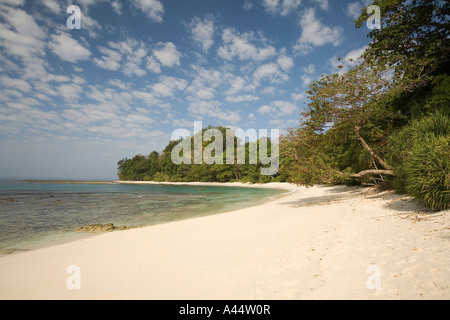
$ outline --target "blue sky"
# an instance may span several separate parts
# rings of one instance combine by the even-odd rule
[[[0,4],[0,178],[99,179],[116,179],[116,163],[123,158],[162,150],[170,140],[173,130],[184,128],[193,131],[194,121],[202,120],[204,126],[215,125],[245,129],[286,129],[297,125],[302,111],[308,101],[305,93],[309,83],[324,74],[337,73],[338,57],[355,58],[361,55],[369,41],[367,28],[356,29],[353,22],[368,0],[132,0],[128,1],[106,0],[81,0],[77,1],[53,0],[2,0]],[[69,29],[66,23],[71,14],[66,11],[71,4],[79,6],[81,13],[81,29]],[[345,68],[351,67],[344,58]]]

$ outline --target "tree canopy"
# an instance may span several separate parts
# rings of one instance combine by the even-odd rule
[[[232,159],[228,159],[226,140],[219,144],[215,144],[215,136],[209,140],[201,139],[201,161],[196,161],[195,139],[205,137],[205,132],[216,132],[218,137],[225,138],[231,130],[221,126],[215,127],[210,126],[198,132],[195,136],[187,137],[183,139],[170,141],[161,154],[154,151],[149,156],[137,155],[131,159],[124,159],[118,162],[118,175],[121,180],[135,181],[204,182],[232,182],[237,181],[257,183],[262,182],[270,182],[279,176],[275,173],[271,175],[261,175],[261,168],[271,167],[265,159],[277,154],[272,149],[272,143],[270,139],[264,137],[254,142],[244,142],[234,135],[231,136],[232,144]],[[173,161],[173,151],[178,157],[182,150],[183,141],[191,149],[186,161]],[[266,157],[261,153],[263,149],[266,153]],[[244,159],[237,159],[242,155]],[[217,150],[218,145],[221,150]]]
[[[424,204],[434,209],[444,209],[449,207],[450,185],[450,169],[447,161],[450,157],[448,146],[449,135],[448,131],[438,135],[429,127],[419,130],[421,121],[434,123],[438,119],[447,119],[450,111],[450,86],[448,73],[449,61],[449,1],[401,0],[378,0],[373,3],[380,7],[382,15],[382,29],[375,29],[368,34],[372,40],[368,48],[358,60],[349,62],[355,65],[348,71],[324,76],[310,85],[309,95],[311,102],[304,114],[299,128],[291,128],[281,141],[282,165],[280,175],[292,182],[310,185],[317,183],[338,183],[391,184],[400,192],[407,192]],[[364,10],[355,25],[362,28],[368,17],[368,13]],[[424,165],[440,157],[445,159],[437,165]],[[422,133],[404,138],[408,133],[413,131]],[[401,157],[393,156],[401,149]],[[435,182],[427,184],[427,179]]]

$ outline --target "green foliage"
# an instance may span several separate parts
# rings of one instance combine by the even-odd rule
[[[287,135],[282,138],[280,151],[281,161],[280,174],[287,176],[287,181],[308,186],[323,183],[332,183],[336,181],[338,173],[335,157],[332,146],[327,145],[329,141],[326,135],[316,133],[306,128],[302,128],[290,129]]]
[[[399,193],[406,193],[415,197],[417,201],[435,210],[441,210],[449,207],[450,197],[450,117],[437,111],[427,117],[415,120],[398,132],[390,137],[389,142],[389,151],[388,156],[395,169],[397,175],[394,181],[394,186]]]
[[[141,155],[137,155],[131,159],[124,159],[118,162],[118,175],[120,180],[134,181],[179,182],[230,182],[237,181],[257,183],[272,182],[276,176],[267,176],[261,175],[261,168],[264,167],[261,163],[259,157],[256,164],[250,164],[250,152],[252,143],[256,145],[258,151],[260,141],[244,144],[245,154],[245,164],[238,164],[237,158],[237,147],[241,143],[236,137],[232,137],[234,141],[234,150],[235,158],[234,164],[226,164],[226,142],[223,143],[223,164],[208,164],[204,162],[200,164],[194,164],[194,137],[187,137],[191,143],[191,164],[175,164],[172,160],[172,150],[183,140],[172,141],[166,146],[161,155],[156,152],[152,152],[148,157]],[[203,136],[207,129],[216,129],[221,136],[225,138],[227,128],[221,126],[217,127],[210,126],[196,134]],[[210,142],[203,139],[201,148],[203,153],[214,141],[214,136]],[[270,139],[268,139],[268,157],[271,153],[271,146]]]
[[[362,57],[356,61],[354,67],[347,72],[325,75],[319,80],[312,83],[308,92],[311,100],[298,128],[290,129],[281,144],[281,165],[279,179],[309,185],[320,183],[363,183],[392,182],[397,191],[410,194],[420,202],[434,209],[448,208],[448,163],[450,156],[448,148],[450,106],[449,51],[450,37],[449,2],[436,0],[375,0],[373,4],[380,7],[382,16],[382,29],[370,31],[369,36],[372,40]],[[356,27],[362,27],[368,19],[367,10],[363,10],[361,16],[356,22]]]
[[[368,34],[372,40],[365,54],[365,58],[374,61],[378,60],[395,67],[397,71],[396,76],[410,82],[408,85],[417,88],[427,84],[433,76],[442,73],[448,73],[449,67],[450,24],[448,19],[449,11],[449,2],[438,0],[375,0],[373,4],[380,8],[382,17],[381,29],[374,29]],[[369,15],[365,9],[355,24],[358,28],[364,26]]]
[[[437,137],[433,135],[429,135],[423,139],[424,143],[414,146],[411,156],[405,163],[406,183],[406,190],[408,194],[415,197],[416,201],[429,207],[433,210],[444,210],[450,208],[450,135],[446,136]]]

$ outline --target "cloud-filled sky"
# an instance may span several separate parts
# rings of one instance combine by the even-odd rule
[[[216,125],[245,129],[286,129],[297,125],[302,111],[308,102],[305,92],[312,80],[337,71],[337,57],[355,58],[363,52],[368,42],[368,28],[355,29],[354,21],[368,0],[77,0],[1,0],[0,5],[0,178],[63,179],[116,179],[117,162],[123,158],[162,150],[168,143],[174,130],[181,128],[193,131],[195,121],[202,120],[203,126]],[[81,29],[68,29],[67,20],[74,22],[70,5],[78,5],[81,13]]]

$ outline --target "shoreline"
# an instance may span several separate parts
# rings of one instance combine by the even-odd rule
[[[123,184],[139,184],[146,185],[144,184],[155,185],[178,185],[199,186],[203,186],[238,187],[261,188],[277,189],[290,190],[296,190],[299,186],[291,183],[283,182],[264,183],[258,184],[238,182],[166,182],[144,181],[122,181],[114,181],[114,183]]]
[[[0,299],[82,299],[223,300],[369,299],[450,299],[450,212],[427,213],[408,198],[388,192],[380,192],[365,188],[338,186],[321,186],[306,188],[288,184],[278,184],[280,188],[292,191],[267,200],[264,204],[220,214],[179,221],[138,229],[103,234],[64,244],[0,257]],[[81,290],[69,290],[66,285],[69,266],[78,266],[81,271]],[[380,271],[381,285],[379,289],[369,289],[370,267]],[[246,185],[272,188],[277,184]],[[205,183],[191,183],[197,185],[212,185]]]
[[[98,236],[106,232],[77,232],[75,228],[65,231],[50,231],[46,233],[39,238],[33,240],[29,239],[24,241],[17,246],[2,250],[0,250],[0,257],[9,255],[18,254],[44,248],[72,242],[86,238]],[[261,185],[255,186],[239,182],[235,183],[221,183],[197,182],[189,183],[167,182],[151,182],[147,181],[143,182],[135,181],[102,181],[70,180],[17,180],[17,182],[35,184],[71,184],[78,185],[82,184],[91,185],[103,184],[142,185],[161,185],[203,187],[201,188],[212,187],[250,187],[256,189],[263,189],[282,190],[289,189],[285,184],[284,186],[278,185],[269,187]],[[220,214],[235,210],[238,208],[225,208],[221,210],[208,210],[212,213],[200,214],[187,217],[183,217],[178,220],[155,222],[145,224],[139,224],[138,227],[147,227],[170,222],[187,220],[198,217]],[[258,205],[265,202],[283,195],[284,193],[281,194],[267,195],[261,199],[255,200],[246,200],[239,208],[247,208]],[[115,223],[117,228],[129,227],[126,223],[114,221],[102,221],[102,223]],[[86,225],[78,225],[77,228],[83,227]],[[100,224],[94,221],[90,224]],[[25,247],[21,247],[25,243]],[[135,228],[137,225],[133,225]]]

